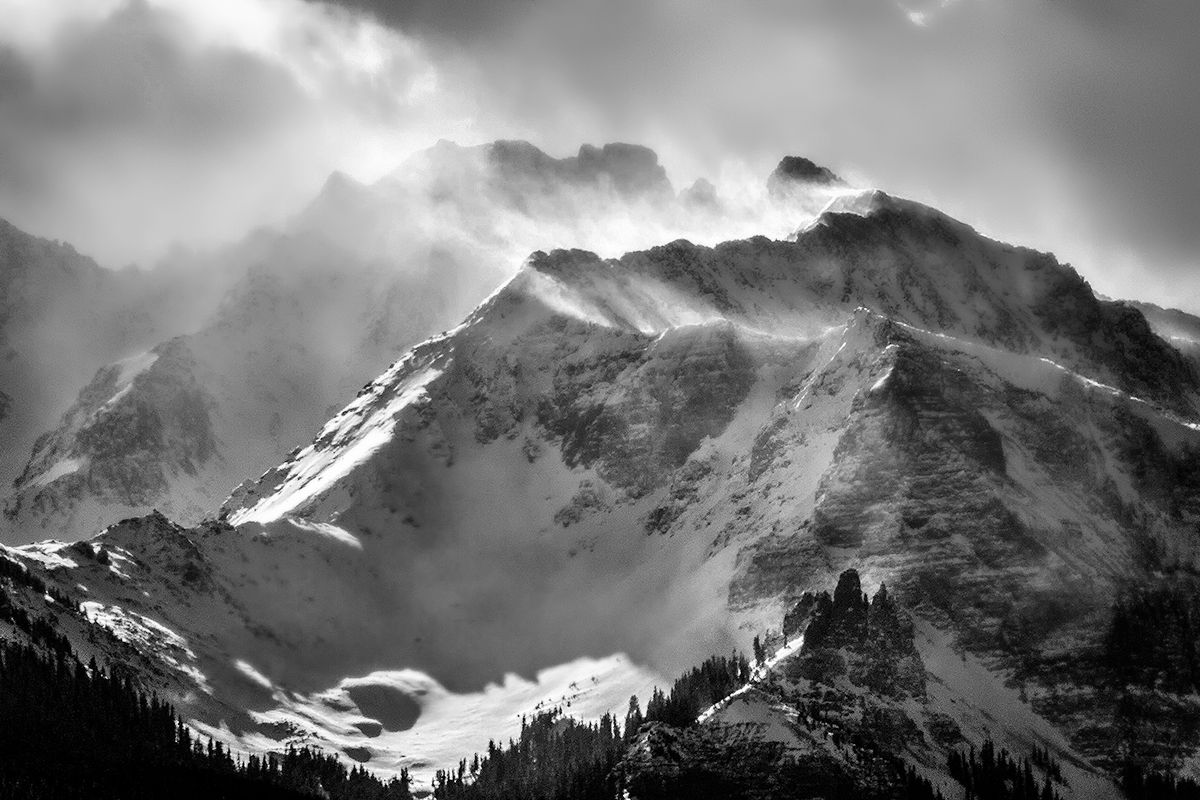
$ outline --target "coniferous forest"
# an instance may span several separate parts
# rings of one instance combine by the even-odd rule
[[[385,783],[358,767],[348,770],[337,758],[306,749],[290,749],[279,757],[236,759],[220,744],[194,736],[169,705],[138,690],[131,682],[92,663],[86,666],[72,656],[6,642],[0,648],[0,796],[3,800],[88,798],[94,800],[109,798],[287,798],[320,797],[336,800],[376,800],[410,798],[407,777]]]
[[[337,757],[309,749],[292,749],[270,756],[237,757],[217,742],[194,735],[169,704],[143,691],[118,669],[80,661],[67,639],[50,624],[23,611],[0,588],[0,618],[22,631],[30,644],[0,640],[0,800],[143,798],[326,798],[330,800],[406,800],[412,797],[408,775],[384,782],[358,765],[348,769]],[[745,656],[714,656],[677,679],[668,693],[655,688],[643,711],[637,697],[632,697],[623,723],[609,714],[596,723],[579,722],[555,710],[524,720],[519,736],[503,747],[491,741],[486,751],[437,774],[432,792],[436,800],[705,800],[800,800],[817,797],[844,800],[943,800],[943,794],[900,757],[863,740],[848,762],[819,754],[788,755],[780,743],[766,741],[749,725],[696,724],[703,711],[749,683],[752,670]],[[1018,759],[986,740],[979,751],[951,751],[946,767],[967,800],[1060,800],[1058,787],[1065,784],[1059,765],[1046,749],[1036,748],[1028,759]],[[1130,799],[1200,800],[1196,783],[1131,768],[1121,778]]]
[[[1028,759],[1017,760],[1004,749],[997,752],[995,745],[990,739],[983,743],[978,756],[973,746],[968,753],[951,752],[948,763],[951,776],[966,788],[966,800],[1059,800],[1060,796],[1054,788],[1052,776],[1060,773],[1056,765],[1044,751],[1036,751],[1032,762]],[[1040,782],[1035,776],[1034,761],[1043,764],[1046,774]]]
[[[434,793],[436,800],[603,800],[625,796],[641,800],[799,800],[806,798],[837,798],[841,800],[935,800],[942,797],[928,781],[894,757],[874,760],[868,774],[853,773],[833,759],[821,757],[794,758],[785,754],[781,745],[763,740],[752,728],[696,723],[701,712],[748,682],[751,668],[743,655],[728,657],[713,657],[676,680],[668,694],[655,689],[643,713],[637,697],[631,697],[623,728],[610,715],[590,726],[562,716],[558,711],[545,712],[524,723],[519,738],[502,747],[491,742],[487,752],[437,775]]]
[[[1179,778],[1141,769],[1133,765],[1128,765],[1122,777],[1122,787],[1130,800],[1200,800],[1200,784],[1189,778]]]
[[[277,756],[236,758],[219,743],[195,736],[166,702],[144,692],[116,670],[102,668],[93,660],[85,666],[74,654],[68,641],[42,620],[31,619],[0,590],[0,617],[27,634],[32,644],[0,640],[0,800],[132,800],[169,797],[179,800],[234,798],[294,799],[318,797],[330,800],[409,800],[408,775],[385,783],[358,766],[348,770],[336,757],[307,749],[292,748]]]

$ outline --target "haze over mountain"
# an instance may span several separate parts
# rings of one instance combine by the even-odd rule
[[[71,398],[101,365],[142,350],[166,338],[192,330],[215,307],[230,278],[213,264],[198,264],[181,253],[153,270],[128,269],[116,272],[101,267],[68,244],[38,239],[0,220],[0,390],[6,397],[0,417],[0,434],[6,444],[0,452],[0,481],[7,485],[18,475],[36,436],[51,427],[71,403]]]
[[[27,3],[8,0],[0,49],[0,216],[37,236],[68,241],[106,266],[155,263],[177,242],[202,251],[238,240],[250,228],[277,223],[300,210],[335,169],[372,184],[408,156],[444,138],[466,143],[527,138],[557,156],[573,154],[581,141],[635,141],[653,147],[678,188],[700,177],[762,179],[786,152],[807,156],[857,184],[881,186],[941,208],[989,235],[1057,252],[1103,293],[1200,311],[1196,293],[1200,167],[1192,156],[1200,125],[1200,54],[1193,45],[1200,12],[1192,0],[1161,0],[1148,9],[1117,2],[950,2],[875,0],[800,3],[710,2],[685,7],[674,0],[568,0],[552,3],[500,0],[234,0],[221,4],[169,0]]]
[[[680,240],[606,259],[585,250],[539,251],[457,326],[416,346],[373,380],[304,447],[233,493],[217,518],[188,529],[158,514],[119,523],[84,543],[41,543],[4,551],[54,588],[83,602],[79,614],[13,587],[24,607],[48,616],[83,650],[129,660],[197,726],[241,747],[264,750],[292,741],[318,742],[386,773],[406,766],[422,777],[542,706],[567,703],[580,716],[620,710],[629,695],[711,654],[789,635],[787,618],[809,623],[803,594],[828,590],[845,567],[856,568],[871,591],[881,584],[914,618],[913,646],[929,676],[901,715],[910,727],[895,751],[945,782],[946,726],[1019,745],[1042,742],[1074,770],[1063,796],[1116,796],[1107,777],[1130,755],[1153,769],[1184,767],[1196,749],[1194,674],[1155,679],[1186,653],[1185,617],[1159,616],[1160,634],[1130,639],[1123,626],[1162,602],[1186,608],[1196,601],[1193,486],[1200,443],[1200,381],[1193,362],[1130,305],[1098,299],[1077,273],[1048,254],[996,242],[929,207],[874,191],[829,193],[811,184],[800,192],[829,204],[788,239],[755,236],[706,247]],[[88,624],[109,628],[124,645],[107,644]]]
[[[0,0],[0,753],[0,797],[271,797],[331,800],[815,800],[1189,800],[1200,795],[1200,184],[1200,4],[994,0],[688,0]]]
[[[243,480],[267,470],[310,439],[334,410],[417,341],[452,326],[507,277],[522,257],[544,240],[614,252],[685,234],[703,241],[750,230],[786,231],[796,214],[813,214],[823,200],[806,194],[721,197],[716,190],[676,194],[652,150],[632,145],[583,146],[577,156],[556,160],[526,142],[501,142],[469,149],[445,142],[414,157],[371,187],[336,173],[313,201],[281,230],[258,230],[236,246],[192,258],[208,262],[214,278],[203,294],[192,290],[199,271],[130,272],[126,293],[87,299],[90,314],[114,306],[102,319],[154,313],[171,322],[109,351],[123,359],[100,367],[94,358],[82,369],[99,367],[88,383],[77,373],[57,386],[82,387],[74,405],[53,422],[43,410],[39,440],[15,438],[9,456],[31,451],[5,504],[4,537],[8,542],[85,537],[120,519],[157,508],[183,524],[195,524]],[[59,327],[58,345],[31,341],[23,346],[55,364],[70,347],[72,327]],[[82,295],[51,286],[42,291],[84,303]],[[23,268],[40,277],[41,264],[27,258]],[[219,305],[199,299],[224,293]],[[97,281],[109,274],[92,265]],[[187,303],[188,315],[170,313]]]

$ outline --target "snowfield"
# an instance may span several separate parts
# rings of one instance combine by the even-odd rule
[[[436,770],[455,767],[460,759],[486,750],[490,739],[502,743],[519,735],[522,719],[553,708],[581,720],[595,721],[608,712],[622,719],[632,693],[646,698],[655,685],[661,686],[670,681],[618,654],[600,659],[585,658],[541,670],[532,680],[512,674],[476,693],[452,693],[428,675],[415,670],[385,671],[342,680],[331,689],[300,696],[280,690],[273,694],[279,706],[254,714],[256,720],[276,729],[290,731],[286,741],[318,743],[344,752],[383,776],[396,775],[403,767],[409,770],[417,786],[428,787]],[[284,742],[259,736],[238,738],[218,729],[210,731],[236,748],[277,749]],[[244,662],[240,667],[254,681],[268,680]]]

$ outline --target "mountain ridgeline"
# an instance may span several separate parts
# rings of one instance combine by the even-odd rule
[[[326,422],[313,439],[238,488],[200,524],[182,525],[161,514],[128,518],[77,544],[42,542],[4,551],[47,591],[13,588],[13,603],[81,646],[126,660],[185,719],[236,749],[259,753],[303,743],[339,752],[383,776],[401,774],[444,797],[503,796],[534,753],[551,752],[603,782],[617,775],[644,798],[681,796],[703,781],[725,782],[727,796],[846,797],[1121,797],[1119,785],[1186,787],[1200,740],[1194,620],[1199,603],[1200,376],[1180,318],[1098,298],[1074,270],[1050,255],[994,241],[931,208],[876,191],[859,191],[793,160],[772,181],[828,203],[785,240],[758,236],[704,247],[682,239],[608,259],[582,249],[540,250],[456,326],[409,349]],[[487,150],[562,182],[655,194],[661,178],[640,151],[590,151],[552,167],[521,148]],[[69,469],[98,409],[151,389],[174,356],[163,350],[104,378],[90,410],[69,418],[30,476]],[[616,734],[614,701],[642,691],[647,717]],[[648,686],[703,662],[691,692],[645,695]],[[494,736],[519,737],[469,767],[435,773]],[[222,407],[214,382],[196,376],[197,408]],[[710,654],[752,649],[755,663],[704,661]],[[531,208],[544,203],[540,179],[519,182]],[[359,190],[341,185],[324,200],[327,214]],[[602,180],[593,171],[612,160],[637,166],[636,179],[613,167]],[[435,174],[451,152],[435,148],[421,162]],[[552,779],[563,793],[577,773],[563,767]],[[196,421],[162,416],[164,432]],[[207,332],[180,344],[196,352]]]
[[[654,151],[633,145],[583,146],[575,157],[556,159],[524,141],[501,141],[470,149],[443,141],[369,187],[336,173],[313,201],[279,229],[262,229],[215,253],[169,259],[153,270],[109,272],[70,250],[0,227],[0,346],[7,353],[0,380],[0,431],[8,430],[2,476],[15,483],[0,518],[0,542],[82,538],[124,518],[160,509],[180,523],[194,524],[218,506],[234,485],[277,464],[312,435],[353,393],[419,341],[454,325],[503,280],[546,230],[568,242],[584,238],[583,230],[637,209],[658,217],[679,204]]]

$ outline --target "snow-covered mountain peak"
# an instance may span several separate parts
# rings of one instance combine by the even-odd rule
[[[1098,301],[1075,272],[1047,255],[994,242],[928,207],[879,192],[864,192],[837,200],[792,242],[758,237],[705,247],[683,240],[609,259],[578,249],[534,252],[516,275],[454,330],[421,345],[370,385],[323,429],[313,444],[256,483],[243,486],[227,504],[235,523],[269,522],[290,514],[329,524],[363,499],[376,475],[408,441],[425,440],[450,463],[463,426],[481,441],[518,436],[532,413],[545,425],[548,405],[535,399],[552,388],[551,376],[578,358],[584,375],[599,358],[661,371],[683,358],[722,364],[732,374],[755,369],[776,341],[818,342],[842,325],[843,338],[827,369],[832,369],[843,349],[852,360],[885,350],[901,325],[942,339],[1024,355],[1034,353],[1090,380],[1154,402],[1170,403],[1173,412],[1191,419],[1196,376],[1181,358],[1123,307]],[[658,480],[609,464],[613,478],[641,491]],[[890,368],[881,360],[867,389],[887,387]],[[586,384],[573,384],[572,396],[589,394]]]
[[[259,751],[308,738],[390,770],[414,737],[439,730],[438,705],[572,664],[598,665],[622,652],[639,668],[663,674],[772,630],[790,604],[849,566],[895,593],[927,625],[996,666],[996,686],[1015,673],[1092,752],[1118,752],[1088,732],[1118,730],[1094,692],[1095,674],[1058,659],[1080,641],[1095,649],[1121,584],[1196,561],[1196,372],[1133,308],[1099,299],[1073,270],[1045,254],[992,241],[930,208],[878,192],[845,193],[791,240],[760,236],[705,246],[682,239],[608,259],[586,249],[540,250],[455,328],[421,343],[366,386],[305,446],[228,498],[223,518],[185,530],[159,516],[124,521],[85,545],[29,547],[20,557],[62,587],[82,587],[90,617],[134,641],[155,643],[191,693],[179,702],[217,734]],[[362,690],[392,693],[412,712],[388,728]],[[163,353],[132,380],[135,390],[174,362]],[[537,171],[540,155],[515,145],[508,157]],[[948,657],[930,686],[959,668]],[[220,727],[230,706],[245,712],[226,728]]]

